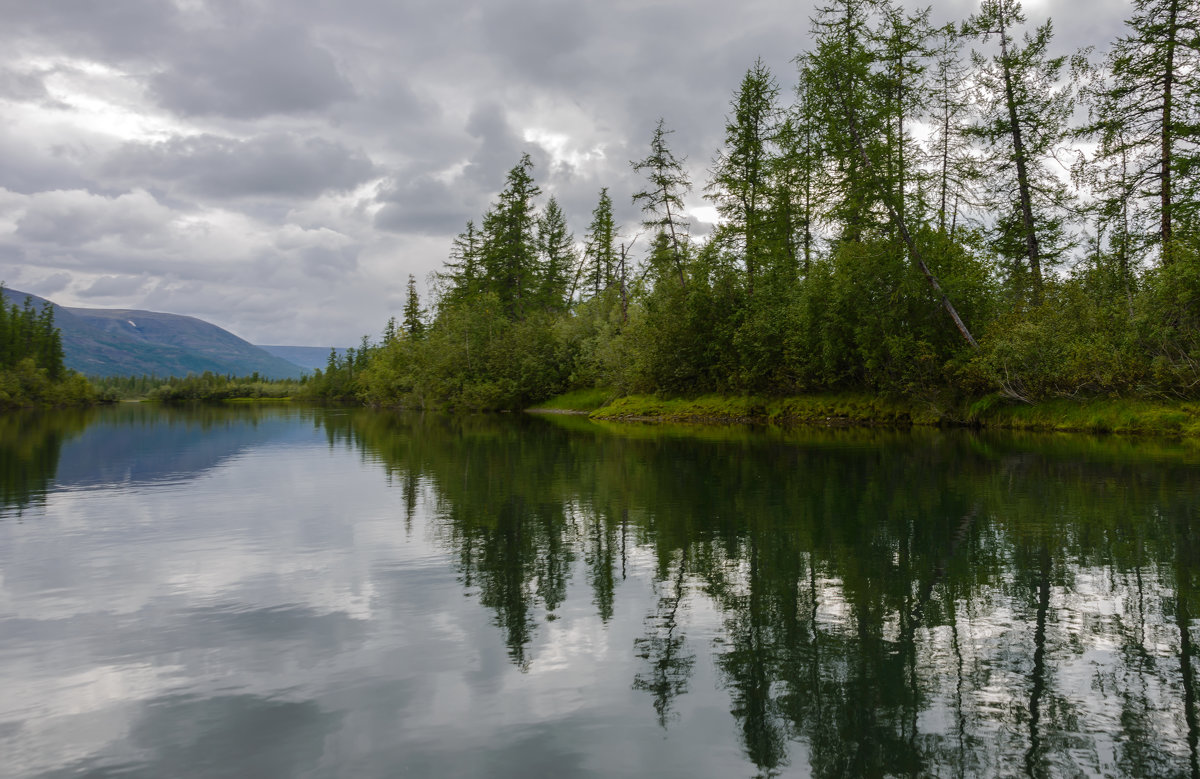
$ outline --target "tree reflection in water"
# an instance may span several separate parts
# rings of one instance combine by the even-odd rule
[[[702,598],[723,614],[723,632],[711,647],[746,754],[764,776],[776,773],[801,752],[815,776],[1024,774],[1037,777],[1078,771],[1198,775],[1194,663],[1196,469],[1185,450],[1072,437],[1037,439],[955,433],[822,430],[763,431],[603,427],[577,420],[364,416],[348,417],[330,435],[352,437],[396,472],[421,475],[437,497],[440,539],[457,553],[463,583],[494,611],[514,662],[526,668],[538,610],[552,615],[563,601],[575,559],[582,561],[600,620],[614,620],[614,592],[626,570],[628,544],[655,559],[654,604],[632,649],[642,665],[631,684],[648,695],[660,726],[670,729],[678,697],[687,694],[699,647],[688,641],[688,607]]]
[[[604,427],[579,419],[448,417],[311,411],[332,446],[352,446],[383,466],[402,498],[405,533],[419,516],[435,518],[425,531],[452,554],[462,586],[490,611],[516,667],[533,668],[536,632],[563,611],[576,578],[591,596],[580,604],[606,626],[641,622],[629,650],[632,678],[662,729],[676,728],[698,664],[712,659],[745,755],[766,776],[791,766],[818,776],[1131,774],[1198,776],[1195,650],[1200,546],[1195,542],[1200,475],[1191,450],[1163,442],[993,436],[966,433],[823,430],[773,431]],[[1,429],[0,499],[7,514],[17,514],[53,480],[62,442],[88,424],[60,414],[40,424]],[[717,635],[696,632],[693,616],[700,611],[719,614]],[[622,594],[649,576],[652,592]]]

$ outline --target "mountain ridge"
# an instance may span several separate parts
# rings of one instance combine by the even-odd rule
[[[308,369],[262,349],[207,321],[191,316],[126,308],[102,309],[64,307],[46,298],[4,287],[4,303],[20,305],[28,297],[38,311],[47,302],[53,307],[55,325],[61,333],[65,366],[86,375],[101,376],[141,375],[180,376],[207,371],[243,376],[255,373],[270,379],[297,378]]]

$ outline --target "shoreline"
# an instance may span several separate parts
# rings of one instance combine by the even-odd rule
[[[559,396],[527,410],[532,413],[585,415],[596,421],[649,423],[722,424],[840,427],[948,427],[1018,431],[1157,436],[1200,440],[1200,403],[1193,401],[1094,398],[1082,401],[1055,399],[1031,405],[1017,404],[992,395],[958,407],[941,408],[929,402],[846,393],[769,398],[746,396],[706,395],[694,398],[663,398],[641,395],[613,398],[593,407],[570,407],[570,395]]]

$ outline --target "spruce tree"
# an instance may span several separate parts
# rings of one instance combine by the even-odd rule
[[[482,251],[483,245],[483,236],[476,228],[473,220],[469,220],[464,231],[457,236],[453,241],[448,259],[445,263],[445,270],[437,274],[438,280],[448,286],[442,297],[442,303],[448,303],[463,299],[469,299],[479,294],[483,287]]]
[[[523,154],[520,161],[507,174],[505,186],[492,208],[483,219],[480,255],[484,289],[495,294],[509,319],[518,319],[522,317],[536,296],[536,289],[539,279],[535,230],[536,216],[534,200],[540,192],[532,177],[533,164],[528,154]]]
[[[780,252],[770,228],[771,195],[770,172],[778,125],[776,100],[779,90],[774,78],[760,59],[747,71],[731,104],[731,114],[726,118],[725,145],[714,162],[712,178],[706,189],[724,221],[719,229],[720,239],[729,240],[743,259],[748,294],[753,295],[756,277],[765,266],[771,265]]]
[[[425,328],[414,275],[409,273],[406,291],[406,300],[403,312],[403,330],[410,339],[419,339],[423,334]]]
[[[574,237],[567,226],[566,219],[556,199],[553,195],[548,201],[544,210],[537,219],[537,231],[536,240],[539,257],[537,295],[542,307],[551,311],[563,310],[568,302],[569,277],[577,262]]]
[[[581,272],[582,289],[587,291],[593,297],[597,296],[613,283],[619,260],[616,244],[617,230],[614,220],[611,199],[606,188],[602,188],[586,236]]]

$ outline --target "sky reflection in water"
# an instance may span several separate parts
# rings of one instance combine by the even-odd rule
[[[1164,442],[989,436],[958,432],[680,430],[601,426],[575,419],[404,416],[332,410],[120,407],[88,413],[0,418],[0,743],[0,775],[482,776],[1023,775],[1196,775],[1195,654],[1198,564],[1196,456],[1190,449]]]

